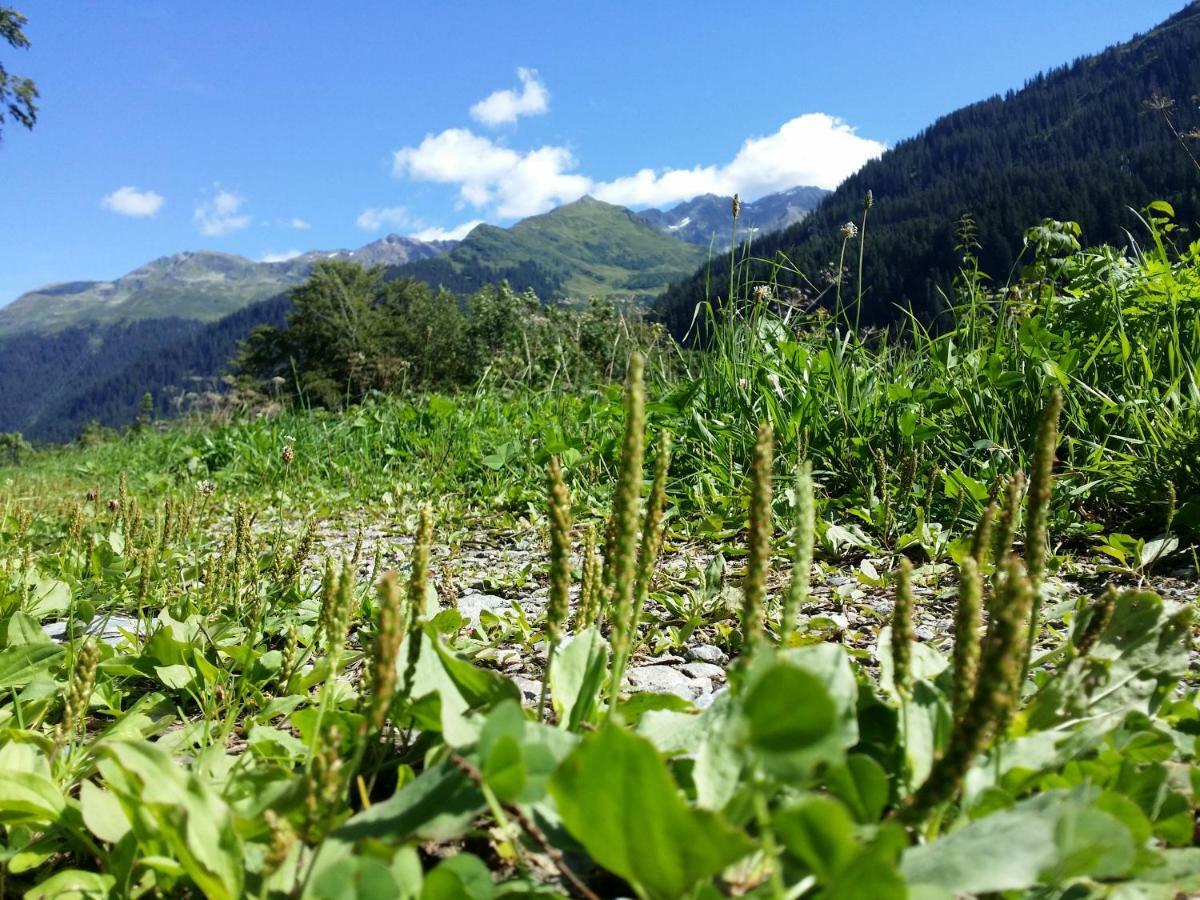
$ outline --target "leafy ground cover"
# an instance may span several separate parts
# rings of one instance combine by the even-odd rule
[[[1079,250],[1067,225],[1030,234],[1040,268],[1011,290],[995,291],[967,264],[955,319],[943,331],[851,337],[849,300],[832,318],[796,306],[771,285],[747,286],[747,305],[711,325],[712,352],[681,357],[684,379],[632,364],[627,386],[555,393],[520,389],[368,400],[344,413],[296,410],[249,422],[153,428],[90,447],[46,452],[0,475],[0,814],[3,893],[18,896],[371,896],[1168,897],[1200,889],[1194,833],[1200,712],[1189,674],[1196,495],[1194,475],[1197,245],[1175,252],[1166,220],[1153,222],[1154,246],[1138,256]]]

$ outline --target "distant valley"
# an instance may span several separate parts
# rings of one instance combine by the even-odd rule
[[[428,242],[392,234],[353,250],[314,250],[280,262],[258,262],[224,252],[190,251],[154,260],[115,280],[56,283],[28,293],[0,309],[0,432],[18,431],[35,440],[69,440],[91,420],[118,427],[135,420],[143,393],[150,391],[159,414],[172,414],[183,395],[213,389],[238,345],[258,324],[281,325],[289,308],[288,291],[302,282],[321,259],[345,259],[385,268],[388,278],[412,278],[463,296],[503,279],[517,290],[532,290],[545,301],[579,301],[594,296],[648,303],[670,285],[706,265],[710,252],[723,252],[729,244],[732,198],[704,195],[667,210],[633,211],[587,197],[505,228],[480,224],[461,241]],[[738,225],[739,240],[802,220],[826,193],[818,188],[800,187],[743,204]]]

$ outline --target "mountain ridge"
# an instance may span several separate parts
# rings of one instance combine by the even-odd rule
[[[639,210],[636,214],[653,225],[690,243],[719,250],[727,250],[731,240],[731,215],[732,197],[707,193],[682,202],[666,210],[652,209]],[[741,204],[738,232],[743,238],[777,231],[803,220],[830,191],[812,186],[797,186],[786,190],[772,193]]]
[[[310,251],[287,260],[257,261],[224,251],[188,250],[151,260],[113,280],[55,282],[26,293],[0,309],[0,335],[27,332],[50,332],[81,324],[114,324],[118,322],[175,317],[209,323],[300,283],[318,260],[327,258],[356,259],[367,265],[394,265],[447,252],[457,242],[445,241],[432,242],[391,234],[354,250]]]
[[[875,199],[868,216],[863,272],[862,323],[880,325],[905,318],[910,310],[929,323],[944,312],[944,298],[963,260],[955,223],[969,213],[981,269],[1001,280],[1019,268],[1025,230],[1048,218],[1080,222],[1085,243],[1128,244],[1129,236],[1146,234],[1136,210],[1157,199],[1173,203],[1181,225],[1194,227],[1200,218],[1200,173],[1158,112],[1146,105],[1156,95],[1177,101],[1172,113],[1181,134],[1200,125],[1200,116],[1190,100],[1200,82],[1200,3],[1192,3],[1147,33],[1030,78],[1021,89],[989,97],[947,113],[852,174],[802,222],[754,241],[754,257],[789,261],[776,273],[783,287],[797,291],[804,302],[830,302],[818,292],[835,282],[843,224],[861,223],[868,190]],[[729,284],[728,260],[715,258],[712,267],[671,286],[655,303],[658,315],[678,337],[687,334],[698,302],[723,302],[722,287]],[[772,275],[768,263],[750,263],[743,274],[755,281]],[[859,296],[856,272],[842,274],[842,296]]]

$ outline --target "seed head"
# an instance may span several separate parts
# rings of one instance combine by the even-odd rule
[[[208,497],[212,496],[216,488],[215,484],[210,480],[203,480],[198,484],[197,489],[202,496]]]
[[[397,666],[405,631],[403,600],[404,595],[394,573],[389,572],[384,575],[378,586],[379,610],[371,664],[371,681],[372,691],[369,723],[372,730],[377,733],[383,730],[395,692],[397,677]]]
[[[781,642],[785,644],[795,624],[796,615],[809,598],[815,527],[815,503],[811,461],[805,460],[801,464],[796,484],[796,520],[793,533],[794,551],[790,583],[784,599],[781,615],[780,632]]]
[[[627,655],[632,641],[633,609],[638,549],[639,516],[639,498],[642,479],[644,448],[644,362],[640,353],[634,353],[630,360],[628,384],[625,397],[626,425],[611,521],[611,554],[605,558],[605,573],[611,572],[613,639],[614,657],[619,661]]]
[[[739,194],[735,193],[733,197],[731,206],[732,218],[736,221],[740,216],[741,209],[742,205]]]
[[[295,452],[293,446],[289,444],[284,446],[281,452],[281,460],[284,466],[290,466],[295,457]]]
[[[561,640],[563,626],[567,618],[569,606],[571,531],[571,513],[569,496],[558,457],[552,457],[548,465],[548,485],[550,521],[550,589],[546,615],[546,625],[550,642],[556,644]]]
[[[963,714],[956,719],[945,754],[936,760],[928,778],[916,793],[911,796],[898,814],[910,822],[956,794],[971,763],[985,748],[993,735],[1002,734],[1012,709],[1017,701],[1025,652],[1027,629],[1033,598],[1032,586],[1019,559],[1011,555],[1006,559],[997,598],[982,651],[976,690]]]
[[[975,557],[968,556],[960,566],[960,579],[954,623],[952,698],[955,720],[963,715],[975,692],[977,682],[980,651],[980,630],[982,623],[982,599],[983,583],[979,565]]]
[[[770,562],[772,529],[772,506],[773,429],[769,423],[760,423],[758,430],[751,473],[751,484],[748,558],[743,591],[742,630],[747,656],[761,643],[764,633],[766,593],[766,577]]]
[[[857,237],[858,233],[858,226],[853,222],[847,221],[840,229],[840,235],[844,241],[848,241]]]
[[[1027,564],[1030,580],[1036,592],[1040,590],[1046,567],[1048,550],[1048,524],[1053,481],[1053,469],[1058,438],[1058,423],[1063,407],[1063,394],[1057,387],[1053,392],[1043,412],[1039,426],[1034,451],[1033,470],[1027,504]]]
[[[869,210],[873,205],[874,199],[872,190],[868,189],[865,196],[864,201],[864,211]]]
[[[912,566],[909,558],[901,556],[891,628],[891,649],[893,668],[893,682],[897,694],[906,699],[910,697],[913,683],[912,662],[912,645],[916,639],[913,626],[914,599],[912,589]]]
[[[1110,624],[1114,614],[1118,593],[1115,586],[1109,585],[1098,601],[1092,606],[1088,620],[1075,642],[1075,651],[1078,657],[1086,656]]]

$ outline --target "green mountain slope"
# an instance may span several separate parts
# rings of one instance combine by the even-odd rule
[[[1157,96],[1175,103],[1168,112],[1180,133],[1200,126],[1195,96],[1200,90],[1200,4],[1192,3],[1150,33],[1032,79],[1023,89],[961,108],[862,168],[801,223],[753,242],[754,255],[768,259],[782,255],[821,288],[832,281],[821,274],[837,268],[841,226],[850,220],[861,224],[866,193],[872,190],[875,202],[868,217],[863,278],[863,323],[888,322],[909,306],[928,321],[936,317],[942,305],[941,295],[962,262],[956,247],[955,224],[965,212],[975,219],[981,267],[1002,285],[1019,260],[1024,230],[1046,217],[1080,222],[1086,243],[1127,243],[1129,234],[1143,240],[1146,232],[1134,211],[1157,199],[1171,202],[1192,241],[1200,214],[1200,170],[1163,119],[1163,111],[1149,108],[1148,101]],[[728,283],[728,259],[717,258],[710,273],[700,272],[667,290],[657,305],[662,317],[677,336],[687,332],[696,304],[705,299],[706,281],[717,290]],[[852,244],[846,258],[855,260],[844,277],[843,296],[856,296],[857,245]],[[801,279],[784,273],[780,281],[815,295]],[[766,278],[764,264],[752,271],[752,277]]]
[[[255,262],[237,255],[213,252],[185,252],[157,259],[113,281],[82,281],[51,285],[23,295],[0,310],[0,335],[34,332],[50,333],[73,327],[92,327],[165,318],[212,323],[238,310],[271,297],[302,282],[318,259],[333,257],[358,260],[365,265],[390,265],[435,256],[454,246],[452,242],[426,242],[393,234],[353,251],[313,251],[281,262]]]
[[[592,296],[644,298],[652,297],[673,280],[699,266],[707,252],[661,231],[623,207],[586,197],[542,215],[527,218],[507,229],[486,225],[478,226],[446,256],[401,266],[392,271],[395,275],[415,278],[464,293],[505,277],[520,289],[531,286],[545,300],[579,300]]]

